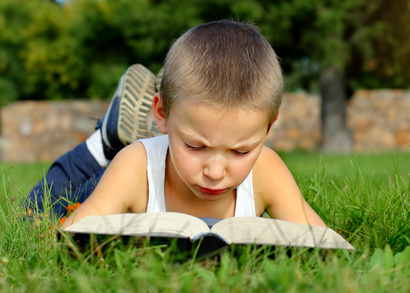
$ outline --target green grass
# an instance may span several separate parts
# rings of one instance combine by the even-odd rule
[[[228,250],[221,254],[219,258],[179,260],[176,250],[172,248],[152,247],[111,247],[102,255],[78,254],[74,258],[68,251],[68,245],[55,241],[55,230],[48,229],[55,224],[46,216],[33,222],[21,221],[22,212],[19,208],[20,202],[46,170],[49,164],[20,165],[0,164],[0,175],[2,179],[0,198],[0,292],[42,291],[47,292],[132,292],[136,291],[197,292],[247,292],[251,291],[292,292],[410,292],[410,286],[410,153],[375,155],[345,155],[337,156],[297,153],[281,155],[294,175],[305,197],[330,227],[339,232],[356,247],[357,251],[328,251],[324,258],[324,252],[319,250],[293,249],[290,257],[285,248],[278,248],[272,252],[267,249],[248,246]]]

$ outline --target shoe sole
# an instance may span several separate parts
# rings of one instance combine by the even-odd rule
[[[127,70],[123,84],[122,94],[119,101],[119,107],[117,131],[119,140],[125,145],[132,143],[141,138],[145,138],[150,136],[147,127],[147,116],[152,106],[152,99],[156,92],[155,89],[155,83],[156,77],[152,72],[140,64],[130,66]]]

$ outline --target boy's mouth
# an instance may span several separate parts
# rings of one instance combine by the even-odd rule
[[[226,192],[227,189],[210,189],[198,186],[198,189],[203,193],[213,195],[218,195]]]

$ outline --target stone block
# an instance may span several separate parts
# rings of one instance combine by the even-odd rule
[[[16,162],[53,161],[86,139],[94,130],[96,122],[106,111],[109,101],[94,101],[73,100],[69,101],[19,101],[1,109],[0,161]],[[380,152],[401,150],[408,151],[410,143],[410,90],[358,90],[347,103],[346,114],[347,125],[352,134],[354,152],[360,152],[375,151]],[[266,144],[276,150],[281,151],[292,151],[298,149],[311,151],[318,150],[322,139],[321,133],[320,106],[321,101],[319,96],[305,93],[284,93],[279,117],[268,136]]]

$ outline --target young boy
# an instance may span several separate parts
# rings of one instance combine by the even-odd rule
[[[236,216],[260,216],[266,211],[273,217],[297,223],[326,226],[320,218],[304,200],[290,172],[275,152],[264,146],[269,130],[277,119],[282,93],[282,74],[274,51],[257,29],[250,24],[227,21],[218,21],[197,26],[184,34],[173,44],[166,58],[160,89],[153,97],[151,111],[147,106],[146,98],[149,94],[142,84],[138,85],[133,98],[125,93],[131,92],[128,71],[120,83],[121,93],[115,96],[100,126],[103,144],[98,131],[80,147],[82,153],[91,154],[95,159],[90,165],[81,157],[78,163],[75,149],[64,161],[64,169],[67,162],[76,161],[74,169],[87,164],[81,170],[81,179],[85,179],[100,171],[112,154],[129,142],[125,137],[132,137],[130,119],[143,108],[145,114],[137,122],[150,128],[150,117],[154,118],[159,131],[164,135],[140,140],[129,145],[118,152],[102,176],[93,192],[83,203],[63,224],[64,228],[89,215],[104,215],[128,212],[136,213],[151,212],[180,212],[199,217],[224,218]]]

